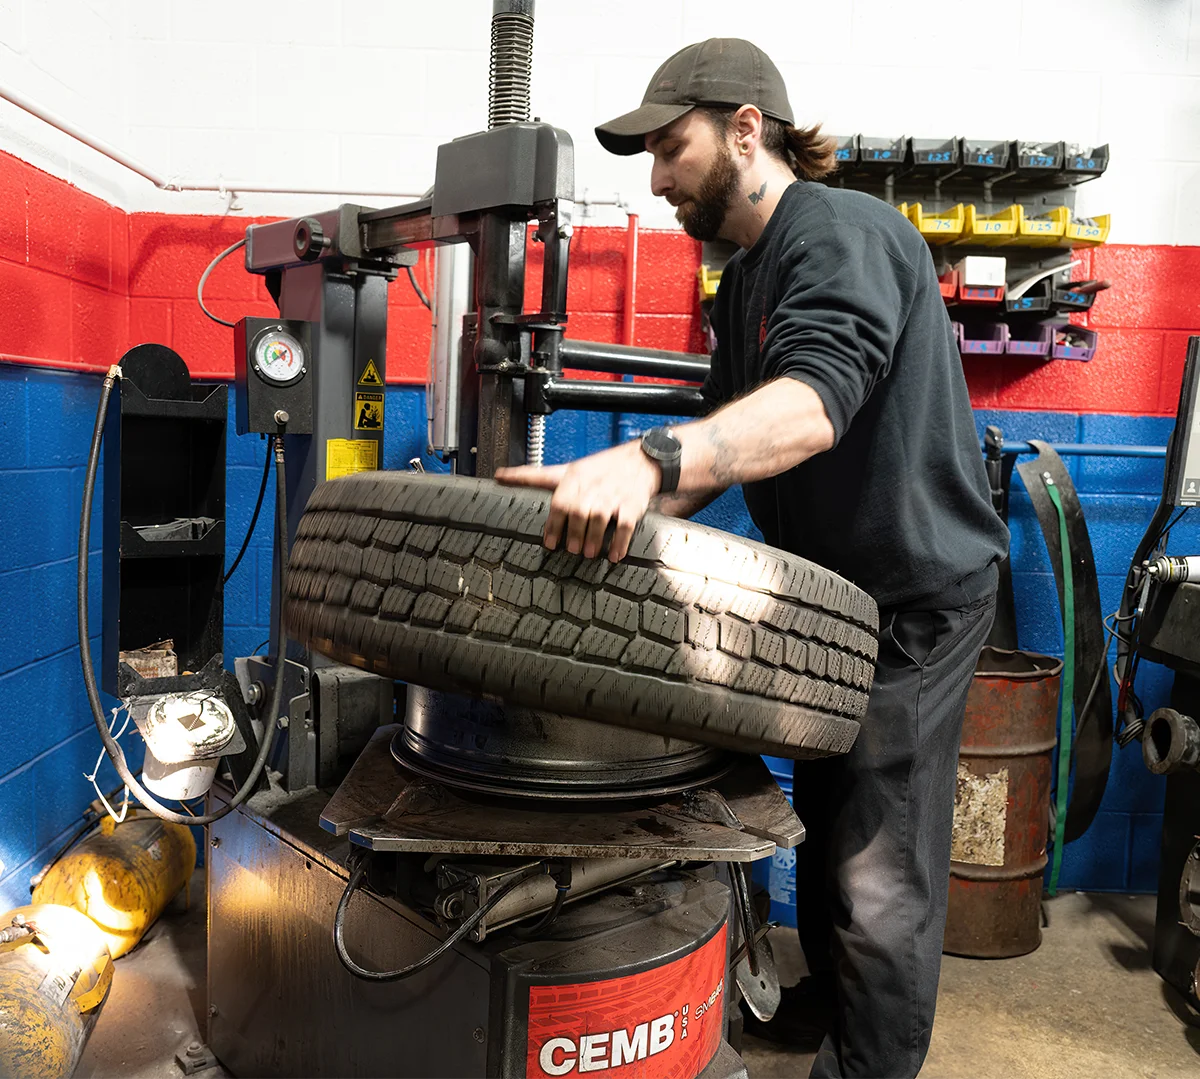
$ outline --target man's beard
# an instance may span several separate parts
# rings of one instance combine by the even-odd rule
[[[739,175],[728,147],[723,141],[718,143],[717,157],[701,182],[696,195],[676,208],[676,218],[689,236],[700,241],[710,241],[716,238],[724,222],[738,187]]]

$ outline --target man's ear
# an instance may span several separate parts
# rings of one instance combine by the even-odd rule
[[[745,104],[736,111],[732,118],[731,130],[734,135],[738,150],[743,153],[747,153],[758,146],[761,137],[763,122],[763,116],[758,107],[752,104]]]

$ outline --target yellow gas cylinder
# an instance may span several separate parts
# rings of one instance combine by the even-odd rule
[[[108,817],[103,818],[99,830],[73,847],[51,867],[33,891],[34,902],[68,905],[87,915],[105,933],[112,958],[119,958],[133,948],[162,912],[172,897],[188,884],[196,862],[196,845],[190,829],[143,813],[118,824]]]
[[[65,906],[35,904],[18,908],[0,918],[0,1075],[17,1079],[39,1077],[69,1077],[73,1074],[112,980],[113,965],[103,933],[85,915]]]

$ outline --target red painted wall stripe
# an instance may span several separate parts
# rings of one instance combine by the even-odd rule
[[[0,360],[70,369],[103,370],[134,344],[152,340],[175,347],[198,377],[229,378],[232,374],[232,331],[205,318],[196,305],[195,286],[208,261],[259,219],[124,212],[8,154],[0,153],[0,350]],[[976,407],[1164,415],[1174,414],[1188,334],[1200,332],[1200,247],[1115,245],[1082,252],[1078,276],[1107,277],[1115,284],[1079,322],[1100,332],[1099,352],[1091,363],[972,357],[963,362]],[[696,281],[701,246],[677,230],[644,230],[639,236],[636,344],[698,353],[705,350]],[[568,337],[609,342],[621,341],[626,239],[624,228],[578,227],[572,247]],[[403,274],[389,287],[388,382],[423,385],[429,352],[429,318]],[[276,313],[260,276],[246,274],[236,253],[213,272],[205,291],[211,310],[225,318]],[[525,307],[535,309],[540,295],[542,248],[529,244]],[[428,292],[429,268],[423,261],[416,273]]]

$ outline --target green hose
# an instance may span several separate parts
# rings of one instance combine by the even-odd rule
[[[1063,852],[1072,747],[1072,704],[1074,696],[1075,656],[1075,606],[1072,561],[1065,513],[1057,487],[1049,473],[1042,473],[1048,495],[1058,513],[1063,576],[1063,599],[1062,610],[1064,641],[1064,664],[1061,689],[1059,727],[1059,749],[1057,775],[1054,850],[1048,893],[1051,897],[1056,896]]]

